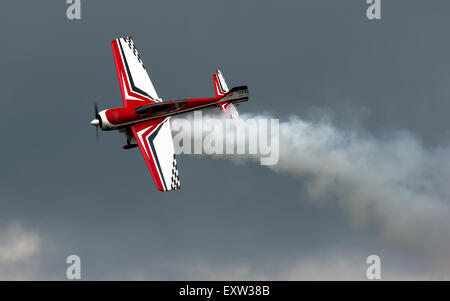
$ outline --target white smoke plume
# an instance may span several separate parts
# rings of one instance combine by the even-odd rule
[[[439,257],[449,258],[450,244],[450,148],[446,146],[428,149],[412,134],[406,131],[399,131],[386,138],[378,138],[357,130],[341,130],[327,121],[310,122],[302,120],[297,117],[292,117],[286,121],[279,121],[279,163],[267,167],[279,173],[289,174],[299,179],[299,183],[305,187],[310,201],[314,203],[335,202],[348,216],[352,225],[360,228],[369,222],[380,228],[382,242]],[[254,155],[225,156],[234,160],[251,160],[257,162],[258,157]],[[250,118],[271,118],[267,116],[258,116],[244,115],[242,119],[244,124]],[[172,123],[173,129],[180,129],[180,119],[173,119]],[[237,141],[237,145],[248,143],[248,137]],[[203,122],[218,117],[203,115]],[[184,137],[194,143],[195,137],[189,135]],[[203,132],[203,138],[210,134],[213,130]],[[191,117],[188,122],[193,123],[195,119]],[[227,126],[227,131],[234,130]],[[175,130],[173,134],[181,134]]]

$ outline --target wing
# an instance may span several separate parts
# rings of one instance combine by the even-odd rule
[[[131,126],[132,131],[142,153],[146,163],[151,173],[158,190],[165,191],[176,190],[180,188],[180,184],[171,131],[170,126],[169,117],[147,121]]]
[[[150,79],[131,37],[126,37],[113,40],[112,45],[113,52],[120,86],[124,105],[124,107],[138,105],[139,102],[150,102],[161,101],[158,96]]]

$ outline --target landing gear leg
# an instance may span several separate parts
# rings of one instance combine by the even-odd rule
[[[132,144],[131,141],[133,137],[132,130],[131,132],[130,128],[127,128],[125,133],[127,141],[127,144],[122,147],[124,149],[129,149],[134,148],[138,146],[138,144]]]

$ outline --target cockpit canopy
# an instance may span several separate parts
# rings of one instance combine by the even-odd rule
[[[183,107],[187,102],[184,98],[183,100],[179,100],[162,102],[157,102],[140,106],[135,109],[136,114],[141,115],[159,115],[166,114],[172,111],[176,111]]]

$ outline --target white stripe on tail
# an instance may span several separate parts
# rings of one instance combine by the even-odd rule
[[[229,90],[229,89],[223,76],[223,75],[220,70],[216,69],[216,74],[213,75],[214,84],[216,97],[220,97],[226,94]]]

